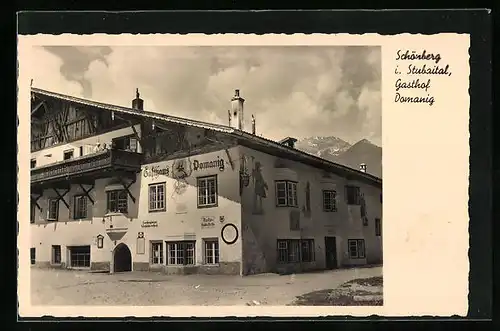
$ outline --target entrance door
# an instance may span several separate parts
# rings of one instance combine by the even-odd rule
[[[114,266],[114,272],[124,272],[131,271],[132,269],[132,262],[131,253],[127,245],[121,243],[115,248],[114,253],[114,260],[113,258]]]
[[[333,269],[337,268],[337,262],[336,241],[336,237],[325,237],[325,253],[326,269]]]

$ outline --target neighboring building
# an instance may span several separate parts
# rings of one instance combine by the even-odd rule
[[[255,135],[255,120],[252,115],[252,133],[243,131],[243,101],[237,89],[232,100],[228,126],[212,124],[145,111],[138,92],[130,108],[109,105],[33,88],[31,118],[31,259],[32,265],[117,271],[164,269],[168,273],[223,273],[244,275],[265,272],[293,272],[382,262],[381,222],[382,208],[382,183],[380,179],[366,173],[366,165],[360,170],[348,168],[296,150],[293,137],[276,142]]]

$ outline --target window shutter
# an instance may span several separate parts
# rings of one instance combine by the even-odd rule
[[[69,208],[68,214],[69,220],[72,220],[74,217],[74,207],[75,197],[72,196],[69,200],[68,202]]]

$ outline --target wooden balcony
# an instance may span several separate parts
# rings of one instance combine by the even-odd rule
[[[102,151],[76,158],[50,164],[45,166],[34,168],[31,171],[31,186],[50,186],[58,182],[80,182],[82,183],[100,178],[108,177],[117,172],[124,173],[134,173],[140,171],[142,160],[142,154],[121,150],[114,149]]]

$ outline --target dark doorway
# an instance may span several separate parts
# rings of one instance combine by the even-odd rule
[[[337,262],[336,241],[336,237],[325,237],[325,253],[326,269],[333,269],[337,268]]]
[[[132,262],[131,253],[127,245],[126,245],[122,243],[115,248],[114,253],[114,261],[113,259],[114,265],[114,272],[127,272],[132,270]]]

